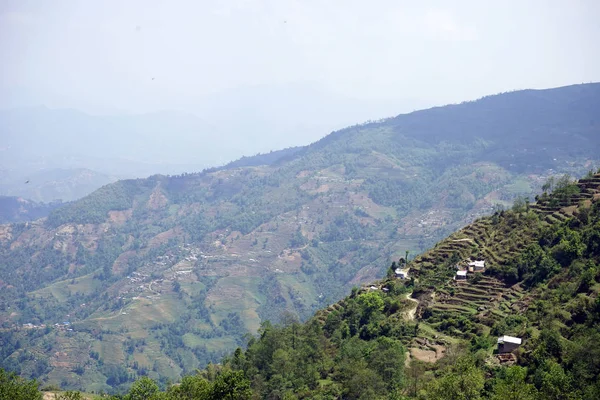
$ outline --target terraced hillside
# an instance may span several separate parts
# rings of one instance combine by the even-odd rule
[[[442,241],[435,247],[405,264],[405,258],[392,263],[386,278],[355,289],[344,299],[320,311],[304,325],[290,320],[280,326],[262,325],[259,337],[251,340],[246,351],[238,350],[224,361],[225,368],[242,373],[257,396],[306,399],[313,398],[408,398],[441,400],[451,398],[513,399],[564,398],[581,400],[598,398],[600,391],[599,332],[600,310],[600,175],[599,170],[576,183],[564,177],[543,187],[553,190],[540,196],[536,205],[517,200],[512,208],[480,219]],[[467,279],[456,276],[457,268],[466,272]]]
[[[433,362],[440,358],[445,348],[460,339],[470,338],[476,332],[488,333],[498,322],[523,313],[536,297],[523,287],[526,283],[516,270],[507,272],[530,247],[540,241],[545,227],[553,227],[571,219],[600,201],[600,172],[572,183],[563,179],[562,187],[556,188],[553,194],[543,193],[536,204],[516,206],[517,212],[496,212],[493,216],[481,218],[464,228],[454,233],[431,249],[410,262],[408,272],[415,282],[416,308],[414,315],[421,325],[421,334],[411,341],[410,350],[420,360]],[[486,270],[481,273],[471,273],[465,281],[455,280],[456,265],[473,259],[485,260]],[[340,312],[346,304],[342,301],[317,314],[317,319],[324,323],[331,312]],[[387,279],[363,288],[360,292],[379,290],[394,285],[395,281]],[[462,317],[469,321],[468,327],[456,321]],[[411,304],[404,301],[404,308],[410,308]]]
[[[312,145],[257,159],[246,159],[225,168],[174,176],[158,176],[109,184],[80,200],[55,210],[45,219],[27,223],[0,226],[0,317],[1,365],[64,387],[92,390],[120,390],[138,376],[175,380],[243,344],[246,332],[255,333],[265,320],[278,321],[285,311],[303,320],[346,295],[352,288],[383,277],[390,260],[426,250],[442,237],[520,196],[533,196],[551,176],[564,173],[580,175],[599,163],[600,125],[592,123],[600,106],[600,84],[589,84],[542,91],[523,91],[487,97],[473,102],[425,110],[335,132]],[[508,265],[527,243],[521,236],[537,228],[535,219],[508,216],[495,225],[493,218],[482,219],[411,263],[411,275],[418,278],[423,294],[418,315],[425,314],[430,288],[448,286],[452,257],[484,257],[490,267]],[[403,297],[398,306],[410,317],[414,302]],[[511,233],[510,226],[523,225],[522,233]]]

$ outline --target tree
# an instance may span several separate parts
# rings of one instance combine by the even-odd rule
[[[397,268],[398,267],[395,261],[393,261],[387,273],[387,277],[391,279],[392,278],[395,276],[395,271]]]
[[[72,391],[67,391],[61,394],[56,394],[55,397],[56,400],[85,400],[83,396],[82,396],[80,392]]]
[[[179,385],[170,387],[168,391],[169,398],[181,400],[207,400],[210,398],[211,390],[212,389],[210,383],[205,379],[198,375],[194,376],[185,376]]]
[[[245,378],[242,371],[237,371],[225,370],[217,377],[213,384],[212,393],[210,398],[213,400],[220,400],[224,399],[235,400],[242,400],[249,399],[252,393],[250,388],[250,384],[249,380]]]
[[[473,400],[481,398],[481,392],[484,386],[484,379],[483,372],[475,366],[474,362],[470,358],[466,357],[458,360],[448,373],[441,378],[432,382],[429,391],[429,399],[434,400]]]
[[[126,400],[151,400],[155,398],[159,391],[159,388],[155,381],[147,377],[142,377],[142,378],[133,383],[126,397],[125,396]]]
[[[357,305],[355,316],[360,318],[355,320],[356,324],[349,322],[352,333],[360,330],[360,336],[364,339],[375,338],[378,334],[380,327],[377,321],[383,316],[382,312],[386,306],[378,291],[371,291],[358,296],[356,301]]]
[[[534,386],[525,382],[527,371],[526,369],[518,366],[507,367],[503,372],[503,377],[498,380],[493,389],[492,400],[534,400],[538,398],[538,393]]]
[[[173,291],[177,293],[179,293],[181,289],[181,283],[178,281],[174,281],[172,285]]]
[[[543,398],[561,400],[573,399],[577,398],[573,392],[573,387],[571,383],[571,379],[560,365],[553,361],[547,361],[538,375],[538,381],[541,381],[541,386],[540,390]]]
[[[42,394],[38,389],[38,383],[34,380],[26,380],[19,377],[13,373],[6,372],[2,369],[0,369],[0,400],[42,400]]]
[[[385,391],[385,384],[381,378],[376,372],[369,368],[365,360],[360,358],[357,354],[350,354],[337,363],[336,370],[336,381],[340,382],[342,386],[344,394],[343,399],[371,399],[378,398],[377,395]],[[359,346],[354,346],[349,352],[355,352]]]
[[[375,312],[381,312],[384,308],[385,303],[379,294],[375,292],[370,292],[359,295],[357,299],[359,304],[360,304],[368,315],[369,315]]]
[[[528,210],[529,200],[528,198],[522,196],[518,196],[514,201],[513,205],[512,210],[517,213],[524,212]]]
[[[369,358],[369,367],[375,370],[387,385],[389,389],[394,389],[400,387],[402,382],[405,356],[405,350],[400,341],[386,337],[379,337],[376,341],[376,345],[371,351]]]
[[[553,190],[555,182],[555,178],[552,176],[551,176],[542,187],[542,190],[546,193]]]

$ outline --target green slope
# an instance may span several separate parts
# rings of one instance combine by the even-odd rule
[[[290,314],[278,326],[264,321],[256,337],[250,337],[246,350],[237,349],[233,354],[175,385],[166,385],[163,393],[151,379],[143,378],[134,383],[129,392],[131,396],[143,392],[148,399],[213,398],[338,399],[445,399],[452,398],[491,399],[596,399],[600,393],[599,331],[600,317],[600,172],[575,182],[562,179],[551,194],[543,193],[540,201],[532,205],[516,202],[512,210],[498,212],[478,220],[446,238],[429,251],[407,263],[401,258],[400,267],[408,271],[410,279],[400,280],[392,276],[398,263],[392,264],[387,278],[353,290],[351,295],[321,311],[303,324]],[[464,266],[471,259],[485,259],[485,271],[470,274],[465,282],[453,280],[457,265]],[[496,337],[509,334],[523,339],[522,345],[511,353],[497,354]],[[203,346],[202,338],[189,333],[182,338],[188,347]],[[29,382],[0,382],[0,387],[7,387],[31,390]],[[563,215],[563,219],[548,220],[549,215]],[[128,346],[137,348],[138,341],[131,341]]]
[[[54,211],[46,220],[0,227],[0,320],[3,340],[2,365],[20,369],[24,375],[62,384],[66,388],[107,389],[127,384],[144,373],[154,378],[175,379],[227,354],[266,319],[277,321],[285,310],[303,320],[347,294],[351,288],[384,276],[389,260],[426,250],[443,236],[494,210],[496,204],[511,204],[517,195],[533,195],[551,175],[562,173],[582,174],[598,162],[599,125],[593,122],[600,104],[600,85],[590,84],[543,91],[524,91],[488,97],[475,102],[426,110],[338,131],[309,146],[264,159],[267,166],[247,159],[235,167],[177,176],[159,176],[113,183],[78,201]],[[502,262],[503,254],[483,247],[484,255]],[[469,311],[468,304],[439,305]],[[29,353],[18,352],[17,341],[27,346]],[[29,329],[27,323],[52,327]],[[68,321],[71,325],[54,327]]]
[[[280,326],[263,325],[258,338],[250,340],[248,349],[224,360],[224,370],[242,371],[257,396],[263,398],[369,398],[378,399],[401,398],[437,399],[460,398],[525,399],[549,398],[596,399],[600,393],[599,333],[600,313],[600,177],[599,173],[573,184],[565,180],[550,195],[544,194],[542,201],[531,206],[516,204],[514,208],[478,220],[448,237],[432,249],[407,264],[410,280],[386,279],[353,291],[349,297],[319,312],[304,325],[290,320]],[[471,274],[466,282],[454,281],[455,265],[482,258],[486,261],[486,272]],[[501,334],[523,338],[523,345],[512,354],[496,354],[496,340]],[[547,215],[563,215],[565,220],[547,221]],[[550,214],[547,203],[555,204]],[[417,302],[416,318],[412,312]]]

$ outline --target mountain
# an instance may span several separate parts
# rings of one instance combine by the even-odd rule
[[[259,398],[376,398],[461,399],[534,399],[543,398],[596,399],[600,394],[600,345],[598,341],[600,318],[600,170],[576,183],[564,178],[557,182],[552,193],[544,192],[535,205],[517,201],[512,209],[481,218],[438,243],[435,247],[407,263],[405,259],[393,263],[385,279],[352,291],[351,295],[319,312],[303,325],[291,319],[278,326],[262,324],[259,337],[250,339],[247,350],[237,349],[233,355],[223,360],[222,376],[240,375],[236,385],[240,390],[246,386]],[[465,280],[457,280],[457,267],[465,271],[472,260],[484,261],[482,272],[469,271]],[[220,380],[205,373],[186,379],[203,383],[214,391]],[[518,344],[511,352],[498,351],[509,340]],[[404,269],[409,279],[395,278],[396,268]]]
[[[228,160],[228,150],[217,140],[218,130],[194,115],[168,111],[137,115],[89,115],[72,109],[49,109],[45,107],[32,107],[6,110],[0,110],[0,152],[2,161],[0,167],[10,173],[21,175],[35,173],[42,169],[50,170],[57,169],[84,168],[110,175],[130,177],[145,176],[157,173],[179,173],[186,170],[221,164]]]
[[[248,157],[243,157],[227,164],[221,167],[211,169],[207,169],[207,171],[213,170],[215,171],[219,170],[246,167],[270,166],[282,160],[290,157],[302,150],[304,147],[292,147],[263,154],[260,153],[254,156]]]
[[[218,129],[218,134],[214,134],[204,143],[204,147],[211,147],[223,141],[227,141],[227,147],[219,149],[224,157],[217,163],[208,163],[204,165],[219,165],[236,157],[281,148],[309,143],[320,138],[326,133],[360,121],[375,119],[401,112],[406,112],[430,106],[431,102],[421,98],[407,98],[405,93],[387,98],[358,99],[342,93],[338,93],[319,83],[308,81],[297,82],[243,85],[206,94],[164,92],[158,87],[151,91],[149,103],[141,101],[151,108],[168,102],[172,108],[196,115],[208,124]],[[4,94],[0,101],[0,109],[30,108],[43,104],[53,109],[75,108],[87,114],[112,118],[127,116],[128,112],[113,106],[102,105],[84,101],[48,91],[0,83],[0,92]],[[150,173],[170,173],[163,170],[155,170]],[[165,141],[171,140],[171,136],[166,134]],[[145,118],[142,114],[135,118]]]
[[[9,179],[5,178],[0,184],[0,193],[8,195],[20,195],[29,199],[40,202],[63,201],[71,201],[79,199],[99,188],[107,184],[117,181],[117,177],[82,168],[74,168],[70,169],[59,169],[43,170],[15,178]]]
[[[491,96],[472,102],[430,109],[340,130],[311,145],[258,161],[248,158],[233,167],[179,175],[120,181],[103,187],[80,200],[54,210],[46,219],[27,224],[4,225],[0,229],[0,248],[2,365],[65,387],[93,390],[123,389],[135,376],[148,375],[165,383],[219,358],[243,342],[243,334],[257,331],[264,320],[278,321],[295,315],[303,320],[346,295],[353,287],[383,277],[391,260],[426,250],[443,237],[479,217],[538,192],[549,177],[566,173],[580,176],[598,164],[600,84],[588,84],[540,91],[529,90]]]
[[[502,400],[543,398],[596,399],[600,394],[600,347],[598,326],[600,319],[600,170],[578,181],[566,177],[546,182],[544,192],[533,205],[519,199],[512,207],[481,218],[438,243],[434,248],[411,260],[403,258],[391,265],[384,279],[353,290],[346,298],[318,312],[304,324],[289,314],[280,325],[262,322],[258,336],[249,338],[246,350],[239,348],[218,365],[212,365],[182,379],[180,383],[164,385],[162,393],[154,380],[145,375],[133,383],[125,398],[173,399],[259,398],[292,399],[338,398],[351,399],[428,399],[437,400],[469,398]],[[0,388],[42,399],[33,382],[21,380],[0,370]],[[462,280],[457,269],[466,272]],[[398,268],[405,276],[399,279]]]
[[[0,222],[1,224],[30,221],[45,217],[50,213],[50,211],[60,206],[61,202],[52,203],[50,204],[38,203],[18,197],[0,196]]]
[[[375,119],[391,115],[400,111],[407,112],[427,106],[430,103],[417,99],[358,100],[329,90],[316,83],[306,82],[294,82],[296,83],[242,86],[219,92],[196,100],[191,104],[181,104],[183,108],[194,112],[215,126],[231,141],[230,146],[243,150],[245,154],[263,150],[266,142],[269,149],[305,144],[321,138],[325,132],[330,132],[360,121]]]

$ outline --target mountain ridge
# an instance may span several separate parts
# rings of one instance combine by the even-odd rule
[[[45,217],[50,213],[52,209],[57,208],[61,206],[61,202],[56,202],[48,204],[38,203],[21,197],[11,196],[0,196],[0,224],[24,222],[36,220]]]
[[[221,397],[223,393],[237,393],[237,398],[368,398],[441,399],[469,397],[500,400],[518,398],[527,400],[568,395],[573,399],[592,399],[599,393],[598,380],[600,365],[594,355],[600,351],[597,327],[600,322],[600,273],[597,267],[600,254],[598,224],[600,220],[600,172],[592,172],[576,182],[565,176],[558,180],[550,179],[534,204],[518,199],[510,210],[503,210],[479,219],[441,241],[434,248],[411,260],[406,257],[392,263],[386,278],[352,290],[351,294],[317,313],[303,324],[289,314],[280,324],[262,323],[257,336],[249,336],[246,351],[239,348],[220,362],[183,378],[179,385],[161,381],[164,393],[149,376],[140,377],[129,390],[129,395],[143,391],[152,399],[174,399],[186,396],[205,400]],[[466,280],[453,279],[457,265],[464,269],[472,259],[483,260],[482,271],[468,271]],[[408,276],[398,279],[398,267],[408,272]],[[506,339],[516,344],[510,350],[505,349]]]
[[[550,129],[552,141],[547,140],[546,108],[530,113],[517,103],[488,120],[491,109],[471,113],[478,102],[448,109],[450,117],[432,119],[427,138],[443,135],[446,140],[433,145],[421,138],[428,113],[405,116],[402,126],[394,119],[350,127],[311,145],[266,159],[267,165],[252,165],[257,159],[244,160],[243,167],[208,170],[198,173],[120,181],[52,212],[47,219],[24,225],[1,226],[0,240],[2,278],[5,284],[0,295],[8,308],[0,313],[2,325],[57,323],[61,326],[31,341],[47,363],[35,370],[31,361],[20,363],[23,373],[53,382],[65,380],[65,387],[85,387],[97,390],[126,385],[131,375],[144,372],[174,380],[243,343],[243,333],[256,331],[264,319],[278,320],[283,310],[307,319],[313,312],[339,300],[353,287],[385,275],[385,264],[409,251],[413,254],[424,250],[446,234],[493,210],[495,205],[510,205],[514,199],[536,193],[548,178],[559,173],[582,174],[598,163],[598,126],[589,122],[598,105],[599,85],[585,86],[592,95],[589,110],[569,112],[569,102],[576,102],[581,91],[553,92],[565,97],[560,125]],[[526,120],[515,133],[512,122],[506,126],[498,125],[507,113]],[[64,357],[45,353],[40,345],[51,342]],[[487,136],[510,131],[500,143],[492,143]],[[2,355],[4,365],[14,365],[15,352]],[[527,143],[539,144],[524,152],[520,136],[527,134]],[[74,371],[78,364],[88,365],[90,372],[81,375]],[[446,125],[453,120],[459,121],[458,128]],[[23,296],[23,302],[14,303],[16,294]],[[480,134],[481,126],[495,128]],[[18,331],[6,341],[20,337]],[[97,341],[100,335],[110,341]]]
[[[585,355],[600,351],[595,341],[600,314],[600,276],[597,267],[600,254],[597,242],[600,213],[600,170],[577,181],[565,177],[555,184],[551,181],[534,205],[518,200],[511,210],[500,211],[476,221],[440,242],[432,249],[410,261],[404,258],[392,263],[387,278],[353,290],[349,296],[319,312],[303,325],[291,320],[277,326],[263,325],[259,337],[250,339],[247,351],[238,350],[224,361],[224,371],[241,371],[256,396],[294,396],[298,398],[415,398],[440,399],[455,398],[528,399],[562,397],[585,399],[598,397],[600,364]],[[464,269],[472,259],[485,261],[483,272],[470,272],[465,280],[453,279],[459,266]],[[281,372],[281,360],[295,360],[295,366]],[[518,344],[510,351],[502,350],[501,339]],[[396,277],[398,267],[408,272],[408,277],[400,280]]]

